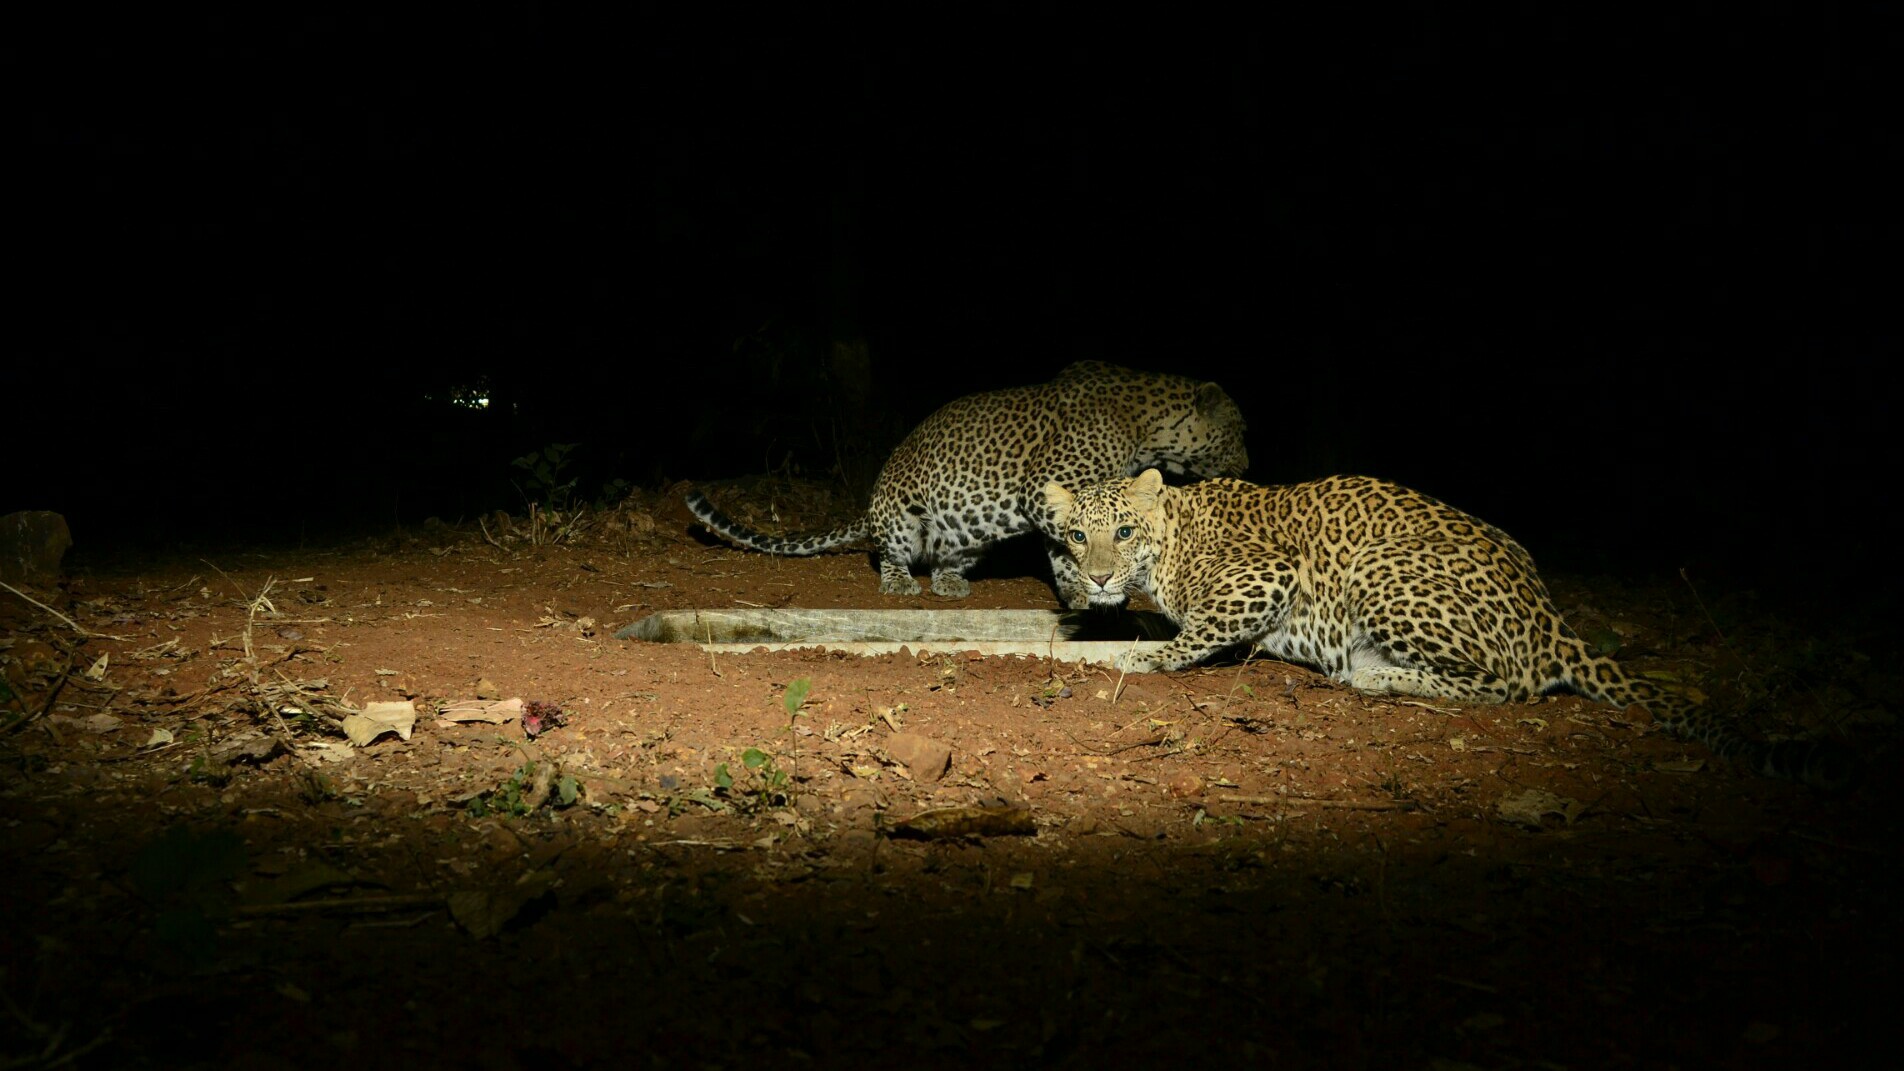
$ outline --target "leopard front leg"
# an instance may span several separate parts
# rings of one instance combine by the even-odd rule
[[[916,595],[922,593],[921,585],[911,576],[909,560],[896,558],[887,553],[882,555],[880,565],[881,579],[879,589],[882,593],[898,595]]]
[[[1117,666],[1127,672],[1173,671],[1191,666],[1225,649],[1258,641],[1288,624],[1292,604],[1293,570],[1284,568],[1281,559],[1269,562],[1245,562],[1243,568],[1229,568],[1205,579],[1188,609],[1170,614],[1181,629],[1176,637],[1155,651],[1132,651],[1118,657]]]
[[[958,569],[935,567],[931,575],[931,587],[934,594],[944,598],[963,598],[969,595],[971,590],[970,582],[963,576],[961,570],[965,567],[961,565]]]
[[[963,573],[975,564],[979,556],[979,550],[962,547],[948,547],[937,552],[931,572],[931,590],[937,596],[950,599],[963,598],[970,594],[971,586]]]

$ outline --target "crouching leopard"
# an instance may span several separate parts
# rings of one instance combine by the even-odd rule
[[[1512,703],[1560,687],[1617,707],[1643,705],[1663,727],[1767,776],[1795,777],[1822,789],[1842,788],[1853,767],[1847,752],[1830,742],[1753,741],[1684,696],[1627,673],[1612,659],[1593,655],[1558,613],[1527,550],[1501,530],[1422,493],[1371,477],[1339,476],[1287,486],[1258,486],[1227,478],[1168,488],[1155,470],[1071,488],[1055,481],[1044,487],[1041,525],[1073,555],[1092,604],[1115,607],[1133,590],[1143,590],[1180,629],[1179,635],[1155,652],[1130,652],[1118,664],[1131,673],[1180,669],[1234,645],[1253,644],[1273,657],[1314,666],[1364,692]]]
[[[915,561],[930,565],[932,592],[947,598],[965,597],[971,589],[964,575],[988,545],[1036,529],[1038,492],[1049,479],[1074,484],[1164,468],[1176,475],[1235,476],[1246,470],[1245,423],[1237,406],[1218,385],[1179,376],[1144,372],[1099,362],[1077,362],[1048,383],[977,394],[957,399],[934,412],[902,441],[882,467],[865,513],[854,523],[823,533],[784,537],[761,534],[726,517],[699,491],[687,495],[688,508],[712,532],[741,547],[782,555],[809,555],[874,540],[880,557],[880,591],[903,596],[922,591],[911,571]],[[1047,547],[1058,593],[1068,607],[1085,608],[1090,598],[1071,558],[1060,546]]]

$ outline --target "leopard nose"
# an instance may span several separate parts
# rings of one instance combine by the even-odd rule
[[[1091,579],[1100,587],[1106,586],[1112,574],[1091,574]]]

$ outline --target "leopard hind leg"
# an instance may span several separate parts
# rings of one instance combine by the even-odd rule
[[[1441,573],[1432,550],[1424,544],[1411,567],[1394,568],[1391,559],[1370,572],[1374,582],[1361,585],[1352,593],[1354,632],[1341,680],[1364,692],[1495,703],[1526,700],[1533,693],[1524,673],[1516,671],[1515,660],[1477,621],[1478,601],[1453,578]]]
[[[931,526],[925,540],[927,557],[932,561],[931,584],[933,594],[948,599],[964,598],[970,594],[971,586],[963,574],[976,563],[983,550],[983,545],[975,542],[962,530],[955,527]]]
[[[911,573],[912,563],[921,557],[924,549],[924,530],[919,518],[901,511],[898,515],[879,519],[875,530],[881,533],[879,554],[881,579],[879,589],[882,593],[903,596],[921,594],[921,586]]]

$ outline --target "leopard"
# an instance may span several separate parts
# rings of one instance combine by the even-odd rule
[[[1078,483],[1160,469],[1177,476],[1240,477],[1248,468],[1245,419],[1235,401],[1216,383],[1173,374],[1137,370],[1103,361],[1087,360],[1067,364],[1050,382],[971,394],[945,404],[916,426],[888,456],[873,486],[868,506],[856,520],[824,532],[783,536],[762,533],[728,518],[698,489],[687,494],[687,506],[705,528],[736,546],[777,555],[811,555],[875,542],[879,561],[879,591],[893,596],[922,594],[912,566],[928,565],[933,595],[954,600],[971,594],[967,572],[996,542],[1037,531],[1036,498],[1046,481]],[[1059,599],[1076,610],[1089,605],[1089,594],[1064,548],[1046,544]]]
[[[1042,489],[1040,525],[1074,557],[1092,606],[1122,607],[1134,591],[1146,594],[1180,631],[1162,646],[1120,654],[1114,667],[1126,673],[1175,672],[1237,647],[1311,667],[1365,694],[1493,703],[1524,702],[1536,695],[1565,690],[1617,708],[1643,707],[1659,726],[1743,768],[1833,791],[1847,787],[1855,773],[1850,751],[1829,740],[1762,741],[1748,736],[1697,699],[1632,673],[1585,643],[1560,614],[1528,550],[1501,529],[1421,492],[1375,477],[1342,474],[1288,485],[1263,486],[1228,478],[1168,487],[1155,469],[1075,487],[1052,480]]]

